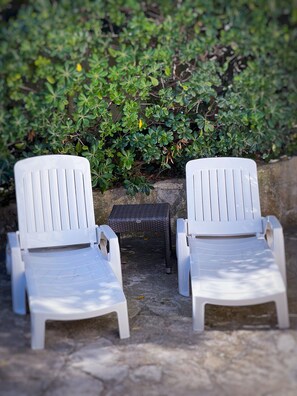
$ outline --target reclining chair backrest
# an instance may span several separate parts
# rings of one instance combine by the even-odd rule
[[[261,217],[256,163],[252,159],[234,158],[211,158],[207,159],[200,159],[189,161],[186,166],[187,198],[188,224],[188,233],[194,235],[211,235],[216,236],[243,235],[254,234],[263,232],[263,227]]]
[[[27,249],[34,248],[55,247],[70,245],[94,243],[96,239],[95,223],[89,161],[85,158],[67,155],[47,155],[24,159],[17,162],[14,169],[15,175],[17,206],[21,249]]]

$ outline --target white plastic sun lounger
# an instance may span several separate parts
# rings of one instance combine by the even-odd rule
[[[211,158],[188,161],[186,168],[187,198],[187,209],[188,219],[177,219],[177,249],[179,293],[185,296],[190,296],[190,287],[189,278],[191,279],[193,327],[197,331],[204,331],[205,304],[233,306],[250,305],[275,301],[279,328],[289,328],[289,321],[286,288],[286,275],[284,242],[282,228],[275,216],[261,217],[256,164],[251,159],[233,158]]]
[[[129,336],[129,325],[126,299],[123,292],[119,244],[116,235],[109,226],[105,225],[99,227],[95,225],[89,161],[84,158],[65,155],[47,155],[22,160],[15,164],[15,176],[19,231],[8,235],[7,262],[7,271],[11,272],[13,309],[15,313],[26,314],[26,304],[25,293],[27,293],[31,317],[32,337],[31,345],[33,349],[44,349],[45,325],[47,320],[72,320],[90,318],[113,312],[117,314],[121,339]]]

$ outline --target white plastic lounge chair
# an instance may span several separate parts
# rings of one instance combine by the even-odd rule
[[[177,219],[177,248],[179,293],[185,296],[190,295],[189,275],[191,279],[193,322],[193,331],[204,331],[205,304],[210,304],[230,306],[251,305],[275,301],[279,328],[289,328],[289,322],[286,289],[286,276],[284,242],[282,228],[275,216],[261,217],[256,164],[253,160],[238,158],[209,158],[189,161],[186,166],[187,202],[187,211],[188,219]]]
[[[120,337],[125,338],[129,337],[129,328],[127,304],[122,288],[122,278],[119,246],[117,237],[109,226],[103,225],[99,227],[95,225],[89,161],[84,158],[65,155],[50,155],[24,159],[15,164],[15,177],[19,232],[8,234],[7,269],[11,269],[13,309],[15,313],[26,314],[25,290],[27,292],[31,318],[32,339],[31,344],[33,349],[44,349],[45,325],[46,320],[74,320],[94,317],[113,312],[117,313]]]

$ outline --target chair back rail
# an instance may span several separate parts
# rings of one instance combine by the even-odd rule
[[[240,158],[209,158],[189,161],[186,167],[187,195],[187,205],[189,234],[208,235],[228,235],[255,234],[263,231],[260,206],[256,163],[253,160]]]
[[[21,247],[24,249],[61,246],[96,242],[95,223],[89,161],[84,158],[65,155],[52,155],[24,159],[18,162],[15,166],[16,193]]]

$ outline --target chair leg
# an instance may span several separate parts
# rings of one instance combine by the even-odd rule
[[[45,320],[42,315],[31,313],[31,348],[35,350],[40,349],[44,349],[45,339]]]
[[[199,332],[203,332],[204,331],[205,311],[205,305],[206,303],[201,301],[200,299],[193,296],[192,301],[192,305],[193,325],[193,331]]]
[[[119,330],[120,338],[122,339],[131,337],[130,336],[129,323],[128,314],[127,303],[125,302],[126,303],[122,303],[117,311],[116,310],[118,321]]]
[[[288,305],[286,293],[284,293],[280,295],[275,299],[277,313],[278,325],[280,329],[284,329],[289,328],[289,320]]]

